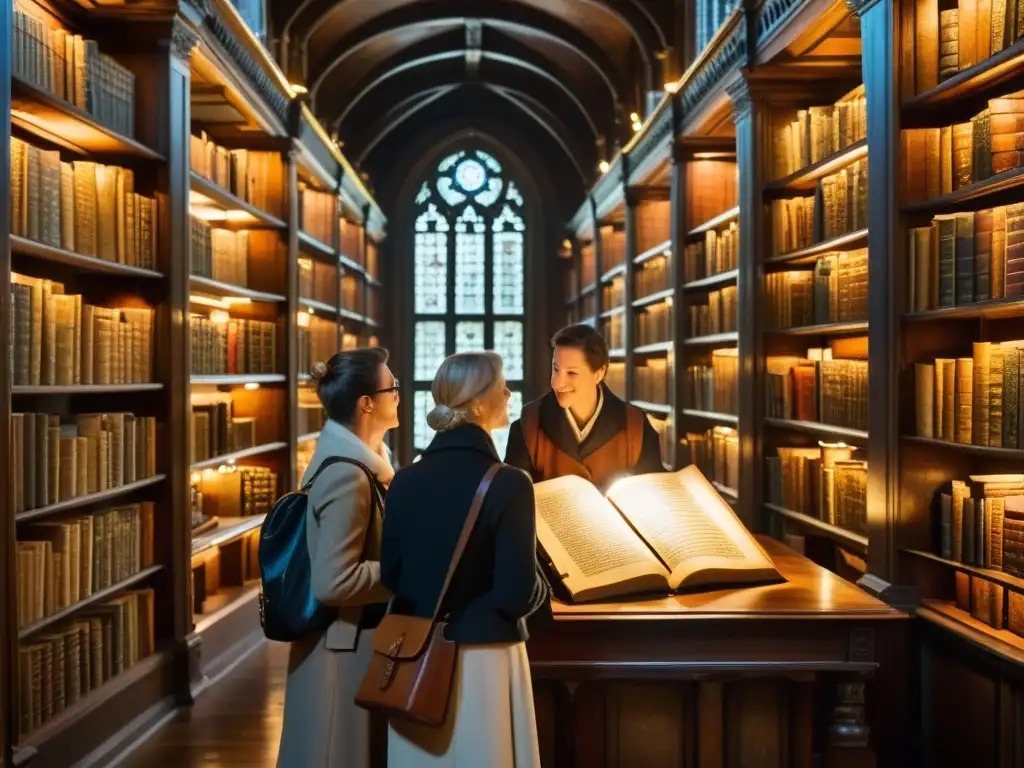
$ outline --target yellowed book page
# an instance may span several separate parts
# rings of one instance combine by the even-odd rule
[[[673,590],[682,585],[719,581],[723,583],[771,579],[779,577],[771,560],[727,504],[697,468],[692,465],[677,472],[639,475],[616,482],[608,493],[608,497],[672,570],[668,584]]]
[[[667,590],[668,572],[617,511],[590,482],[575,476],[566,476],[535,484],[538,539],[562,581],[576,599],[593,599],[649,589]]]

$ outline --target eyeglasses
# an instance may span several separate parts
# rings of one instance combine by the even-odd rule
[[[368,393],[370,397],[371,396],[382,394],[386,394],[391,393],[398,394],[400,390],[400,385],[399,381],[396,377],[394,380],[393,386],[386,388],[376,390]]]

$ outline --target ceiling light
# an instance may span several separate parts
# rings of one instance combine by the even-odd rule
[[[634,123],[640,122],[640,118],[637,112],[631,112],[630,116],[630,120]]]
[[[599,170],[602,174],[607,173],[610,167],[609,163],[605,160],[601,160],[598,166]]]
[[[634,120],[633,124],[632,122],[632,127],[634,132],[639,132],[642,128],[642,124],[639,120]]]

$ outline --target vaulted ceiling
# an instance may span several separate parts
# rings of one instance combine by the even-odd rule
[[[597,162],[630,137],[630,112],[642,110],[646,91],[659,90],[664,82],[663,58],[671,46],[673,0],[271,0],[271,18],[280,58],[290,79],[308,87],[313,111],[340,139],[347,157],[375,175],[399,147],[415,139],[429,122],[456,128],[484,121],[534,147],[554,173],[568,174],[579,189],[593,181]]]

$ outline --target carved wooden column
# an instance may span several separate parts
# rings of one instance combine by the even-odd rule
[[[166,542],[162,553],[167,564],[163,578],[172,579],[173,610],[164,612],[157,620],[168,621],[177,656],[175,670],[177,696],[183,704],[192,701],[193,685],[199,681],[199,640],[192,623],[189,422],[190,394],[189,272],[190,118],[190,56],[199,39],[197,29],[203,22],[205,12],[183,4],[181,14],[154,24],[148,29],[137,22],[124,21],[124,35],[142,50],[135,54],[137,116],[139,132],[164,159],[157,183],[160,210],[159,241],[160,267],[167,279],[167,300],[157,317],[157,346],[168,353],[160,359],[167,367],[155,373],[165,383],[164,450],[168,492],[162,506],[162,527],[157,532],[157,540]],[[153,47],[166,53],[152,54]],[[156,42],[146,47],[151,37]]]
[[[301,226],[299,197],[300,193],[297,181],[297,149],[293,138],[290,150],[281,154],[285,176],[284,182],[286,193],[287,250],[285,283],[286,287],[285,317],[283,323],[284,349],[283,371],[286,375],[285,412],[285,438],[288,445],[287,454],[287,466],[282,474],[286,489],[297,488],[299,478],[295,476],[297,456],[297,441],[298,431],[296,426],[298,405],[298,343],[299,281],[298,277],[299,233]]]
[[[635,318],[632,308],[634,273],[634,260],[638,253],[637,207],[640,203],[640,196],[637,191],[629,186],[629,155],[622,155],[621,160],[624,208],[625,208],[624,239],[625,259],[623,277],[623,346],[626,352],[625,363],[625,398],[627,402],[635,399],[636,390],[634,349],[636,345]],[[607,270],[608,265],[603,265],[598,274],[599,281],[602,273]],[[598,289],[603,294],[603,287],[599,284]],[[602,301],[602,312],[606,309]]]
[[[684,406],[686,381],[682,344],[688,328],[685,299],[682,287],[685,281],[684,263],[686,226],[686,175],[685,154],[677,141],[682,121],[678,98],[672,98],[672,140],[670,182],[670,233],[672,254],[669,263],[670,284],[672,291],[671,327],[674,346],[669,358],[670,391],[669,400],[671,414],[669,426],[669,453],[662,458],[674,469],[678,468],[677,456],[679,452],[681,412]]]
[[[868,119],[867,132],[869,174],[868,185],[869,330],[868,449],[869,453],[867,494],[868,572],[858,584],[893,604],[904,605],[913,602],[911,595],[894,593],[891,588],[897,579],[897,530],[899,523],[899,397],[900,333],[898,264],[903,257],[902,240],[898,235],[900,147],[897,20],[895,0],[847,0],[861,20],[862,66]]]
[[[763,192],[765,180],[765,164],[771,156],[771,143],[768,134],[767,104],[757,84],[742,76],[727,88],[733,104],[738,172],[739,234],[737,325],[739,366],[738,399],[738,423],[740,455],[738,515],[749,528],[760,531],[763,506],[764,482],[763,433],[765,352],[763,312],[764,276],[761,255],[766,234],[764,218]]]
[[[18,667],[15,647],[17,618],[16,539],[12,491],[0,494],[0,612],[0,719],[0,763],[12,766],[14,762],[13,749],[17,725],[12,719],[17,709],[16,671]],[[11,338],[10,265],[9,235],[10,231],[10,154],[10,120],[0,130],[0,202],[0,276],[0,338],[6,341]],[[0,0],[0,50],[5,51],[5,59],[10,67],[12,45],[12,24],[13,12],[11,0]],[[0,365],[0,423],[10,424],[11,405],[9,356],[3,353]],[[11,77],[5,76],[0,79],[0,112],[9,115],[11,103]],[[11,468],[10,430],[6,428],[0,436],[0,466]]]

